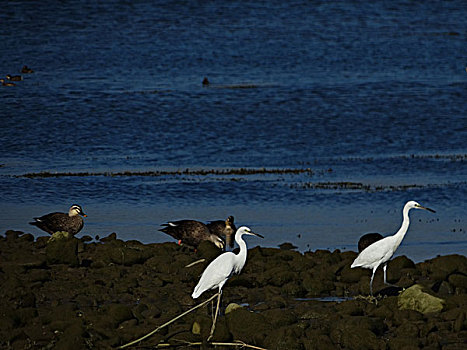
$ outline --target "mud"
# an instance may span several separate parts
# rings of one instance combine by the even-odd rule
[[[375,299],[368,298],[370,270],[349,268],[357,253],[319,250],[302,254],[293,250],[292,245],[283,245],[281,249],[255,247],[250,249],[246,266],[240,275],[232,277],[223,288],[222,307],[213,342],[229,342],[239,340],[254,346],[270,349],[459,349],[467,347],[467,257],[460,255],[441,256],[418,264],[403,256],[395,258],[388,265],[388,281],[398,287],[385,288],[381,270],[376,275],[373,288],[381,294]],[[196,301],[191,298],[191,294],[205,266],[220,253],[210,242],[203,243],[196,252],[174,243],[145,244],[135,241],[122,241],[114,234],[97,241],[90,237],[49,240],[50,236],[36,238],[18,231],[7,231],[0,239],[0,349],[104,349],[115,348],[140,337],[211,296],[214,292],[205,293]],[[201,348],[212,348],[206,341],[211,325],[211,304],[199,309],[166,327],[138,345],[139,349],[154,349],[159,344],[178,344],[178,348],[188,348],[187,342],[201,342]],[[417,294],[414,300],[403,300],[400,289],[413,287]],[[436,302],[436,308],[425,308],[431,299]],[[205,260],[190,267],[185,266],[204,258]],[[417,301],[424,296],[428,296],[424,304]]]

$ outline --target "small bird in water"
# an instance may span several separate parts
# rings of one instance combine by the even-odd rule
[[[14,83],[9,82],[5,82],[5,80],[4,79],[0,79],[0,84],[1,82],[2,86],[16,86],[16,84]]]
[[[207,226],[210,232],[224,239],[225,237],[226,245],[233,249],[234,245],[234,236],[237,229],[234,223],[234,216],[229,216],[225,221],[221,220],[212,221],[207,224]]]
[[[245,242],[242,238],[243,235],[253,235],[261,238],[265,238],[261,235],[253,232],[246,226],[242,226],[236,231],[235,240],[241,249],[238,254],[231,252],[226,252],[220,255],[209,264],[204,271],[192,294],[193,299],[198,298],[203,292],[216,288],[220,289],[219,290],[217,305],[215,316],[208,341],[213,335],[222,293],[222,287],[233,274],[239,274],[245,265],[247,256],[247,247]]]
[[[401,243],[408,230],[410,222],[409,215],[409,211],[412,209],[423,209],[434,213],[434,210],[422,206],[418,203],[414,201],[408,201],[403,208],[403,221],[401,227],[394,235],[385,237],[385,238],[379,240],[365,248],[357,257],[352,264],[351,268],[359,267],[372,269],[372,276],[370,282],[370,294],[373,295],[372,289],[372,285],[375,273],[378,267],[383,263],[384,281],[386,284],[386,275],[387,263],[391,258]]]
[[[158,230],[169,235],[178,240],[179,244],[183,243],[187,244],[196,248],[201,242],[205,240],[210,241],[215,244],[218,248],[223,249],[224,247],[224,243],[222,239],[218,236],[210,232],[208,228],[204,223],[194,220],[180,220],[178,221],[172,221],[162,225],[166,227]]]
[[[358,251],[359,253],[365,249],[365,248],[379,240],[383,238],[383,236],[381,234],[377,233],[367,233],[360,238],[358,242]]]
[[[56,232],[63,231],[67,232],[71,235],[75,235],[82,229],[84,225],[84,221],[81,216],[88,217],[83,211],[80,205],[75,204],[70,207],[68,214],[59,212],[50,213],[40,217],[34,218],[35,222],[30,222],[30,224],[36,226],[42,230],[50,234],[54,234]]]
[[[22,81],[23,79],[23,77],[19,75],[11,76],[13,75],[7,74],[6,77],[8,80],[13,81]]]
[[[34,73],[34,70],[25,65],[24,65],[21,70],[21,73],[26,74]]]

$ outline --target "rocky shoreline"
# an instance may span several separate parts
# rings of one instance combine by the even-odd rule
[[[228,343],[238,340],[258,348],[275,349],[462,349],[467,348],[467,258],[462,255],[442,256],[416,264],[403,255],[394,259],[388,264],[388,281],[402,288],[384,288],[381,270],[375,275],[374,290],[382,293],[376,298],[368,298],[371,272],[365,269],[349,269],[357,253],[319,250],[302,254],[283,245],[282,249],[257,247],[249,249],[247,263],[241,274],[230,279],[225,286],[222,301],[223,309],[212,341]],[[114,233],[97,241],[90,237],[43,236],[35,239],[33,235],[11,230],[0,236],[0,349],[103,349],[116,348],[144,335],[211,296],[214,292],[207,293],[195,301],[190,296],[205,266],[221,252],[209,242],[201,244],[197,251],[173,243],[143,244],[137,241],[121,241]],[[170,343],[175,348],[215,348],[206,341],[211,326],[211,304],[200,308],[171,324],[137,345],[137,349],[154,349]],[[219,344],[216,348],[233,348]]]

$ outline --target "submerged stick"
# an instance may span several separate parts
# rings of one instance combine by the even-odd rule
[[[158,327],[149,333],[140,338],[137,339],[129,343],[123,345],[118,348],[119,349],[123,349],[127,347],[131,346],[151,336],[161,329],[165,327],[186,315],[187,314],[197,309],[206,304],[212,300],[220,294],[216,293],[210,298],[203,302],[190,309],[179,315],[169,321]]]

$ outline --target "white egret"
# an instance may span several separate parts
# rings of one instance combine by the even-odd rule
[[[359,253],[365,249],[367,247],[377,241],[385,237],[378,233],[368,233],[360,237],[360,238],[358,242],[358,251]]]
[[[236,231],[235,240],[239,246],[240,250],[238,254],[231,252],[226,252],[220,255],[209,264],[204,271],[192,294],[193,299],[198,298],[203,292],[213,289],[217,287],[219,289],[218,298],[215,316],[208,341],[213,336],[222,293],[222,287],[233,274],[239,274],[244,266],[247,258],[247,247],[245,242],[242,238],[243,235],[253,235],[264,238],[262,235],[252,232],[248,227],[242,226]]]
[[[414,201],[408,201],[403,208],[403,221],[401,227],[394,235],[385,237],[385,238],[379,240],[365,248],[357,257],[352,264],[351,268],[359,267],[372,269],[372,276],[370,282],[370,294],[373,295],[372,289],[372,285],[375,273],[378,267],[383,263],[384,279],[384,283],[386,283],[386,275],[387,263],[391,258],[401,243],[406,233],[407,233],[410,221],[409,216],[409,211],[412,209],[423,209],[434,213],[434,210],[422,206],[418,203]]]

